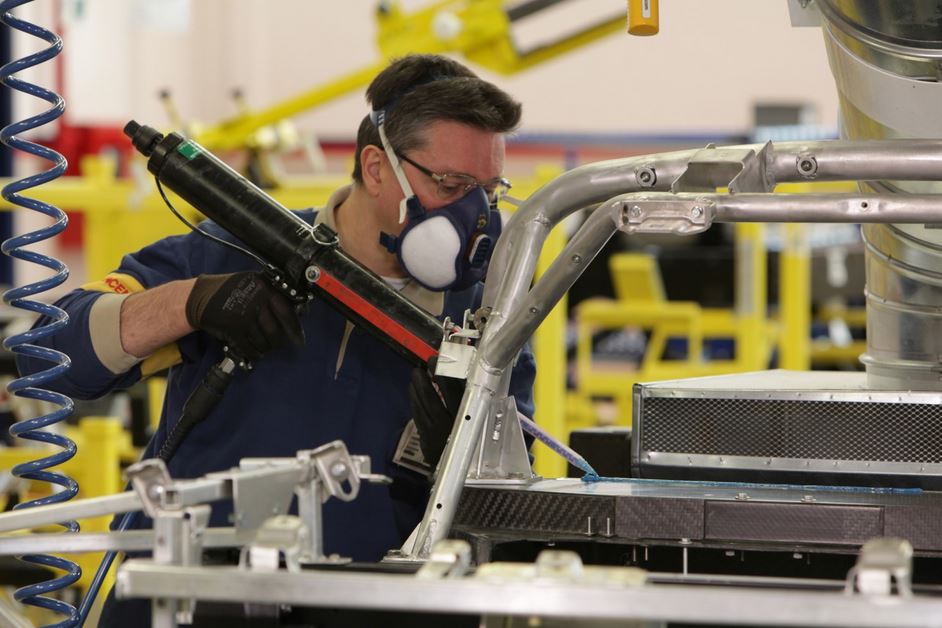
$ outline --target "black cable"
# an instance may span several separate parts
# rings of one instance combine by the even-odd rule
[[[174,206],[166,194],[159,179],[155,175],[155,181],[159,192],[165,203],[174,215],[189,228],[193,231],[219,244],[226,246],[252,258],[265,268],[274,269],[271,265],[248,249],[241,247],[234,243],[227,241],[199,228],[186,219]]]
[[[174,426],[169,432],[157,455],[161,460],[168,463],[187,434],[199,423],[205,419],[222,397],[233,377],[236,363],[233,359],[227,357],[217,364],[213,365],[199,385],[192,392],[185,403],[182,410],[181,415]]]

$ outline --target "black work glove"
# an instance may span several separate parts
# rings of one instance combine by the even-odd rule
[[[465,380],[446,377],[433,377],[432,373],[435,367],[434,363],[430,365],[431,371],[425,367],[417,367],[413,370],[410,386],[410,398],[414,423],[419,436],[420,447],[425,460],[433,469],[437,466],[452,430],[455,420],[455,416],[464,393]]]
[[[304,336],[298,314],[289,300],[272,286],[264,274],[260,272],[245,271],[230,274],[214,275],[203,274],[198,277],[188,298],[185,309],[188,322],[195,328],[203,330],[224,343],[234,355],[241,359],[253,362],[272,349],[283,345],[288,341],[300,346],[304,344]]]

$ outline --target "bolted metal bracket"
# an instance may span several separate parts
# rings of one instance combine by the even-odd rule
[[[715,192],[717,188],[726,187],[731,194],[743,192],[770,192],[776,185],[767,167],[769,156],[773,151],[771,142],[767,142],[757,153],[753,149],[735,148],[716,148],[713,144],[698,152],[689,160],[686,170],[672,183],[670,191],[674,193],[685,192]]]
[[[715,202],[705,199],[678,198],[668,194],[662,194],[655,196],[639,195],[633,199],[627,200],[620,205],[616,222],[619,230],[629,233],[650,233],[688,235],[700,233],[707,230],[712,224],[715,211]]]
[[[296,486],[295,492],[297,496],[300,521],[306,526],[307,534],[299,538],[300,548],[298,559],[301,564],[340,564],[350,560],[335,555],[325,556],[323,552],[322,512],[321,505],[333,496],[346,502],[355,499],[359,491],[361,480],[373,483],[388,484],[392,481],[385,475],[371,473],[369,456],[350,456],[344,442],[337,440],[315,449],[298,452],[297,458],[307,470]]]
[[[240,469],[218,475],[230,478],[234,507],[233,518],[237,541],[245,544],[255,537],[256,531],[268,518],[287,513],[298,478],[297,473],[279,472],[273,467],[266,468],[262,467],[255,469]]]
[[[468,481],[480,482],[499,481],[528,482],[537,477],[533,474],[528,453],[517,414],[516,402],[512,396],[501,399],[492,404],[477,449],[474,462],[469,466]]]
[[[173,483],[163,459],[152,458],[136,463],[126,469],[125,474],[131,485],[140,498],[143,510],[148,517],[155,518],[162,509],[179,508],[173,489]]]
[[[332,496],[344,501],[351,501],[357,497],[360,485],[359,466],[355,464],[344,444],[340,441],[334,441],[309,452],[299,452],[299,458],[305,455],[316,471],[316,477],[313,481],[319,481],[324,489],[321,493],[321,503],[325,502]]]

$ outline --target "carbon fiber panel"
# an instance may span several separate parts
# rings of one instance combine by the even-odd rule
[[[685,538],[705,546],[768,543],[777,545],[855,547],[874,537],[891,536],[908,539],[917,552],[942,552],[942,494],[934,492],[904,493],[880,493],[864,491],[823,491],[808,487],[782,488],[762,488],[745,485],[705,485],[668,481],[637,481],[589,483],[542,480],[532,487],[465,487],[455,520],[455,530],[480,537],[523,540],[537,536],[604,538],[608,540],[677,542]]]
[[[885,521],[884,532],[885,536],[898,537],[908,539],[916,549],[931,551],[942,551],[942,508],[928,508],[906,505],[888,505],[884,510],[884,517]]]
[[[705,510],[705,538],[713,540],[760,541],[783,543],[821,543],[841,545],[860,545],[874,537],[883,536],[883,509],[879,507],[772,503],[722,502],[707,502]]]
[[[591,534],[608,533],[615,519],[614,497],[547,493],[487,488],[467,487],[463,491],[453,525],[475,530],[518,530],[559,533]]]
[[[616,521],[615,530],[618,537],[633,539],[667,539],[676,540],[684,538],[695,540],[704,538],[704,501],[696,499],[681,499],[650,497],[633,497],[631,498],[618,498],[615,503]]]

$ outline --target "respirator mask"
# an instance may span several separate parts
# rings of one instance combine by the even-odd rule
[[[496,206],[497,201],[504,190],[509,188],[509,184],[504,178],[492,182],[495,189],[487,193],[479,182],[466,175],[439,175],[403,156],[398,155],[389,142],[384,131],[384,110],[371,112],[371,119],[378,130],[384,150],[405,196],[400,205],[399,223],[405,225],[398,237],[384,232],[380,234],[380,243],[397,256],[401,266],[409,276],[426,288],[434,291],[461,290],[471,287],[485,277],[492,251],[501,232],[501,218]],[[400,157],[437,181],[440,190],[463,189],[452,185],[463,185],[467,190],[460,198],[432,211],[424,207],[412,189],[402,169]]]

